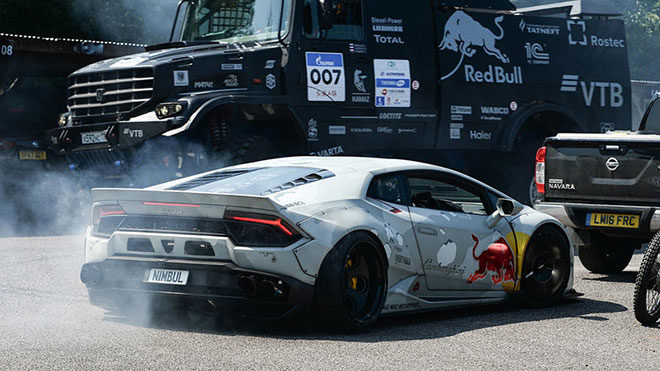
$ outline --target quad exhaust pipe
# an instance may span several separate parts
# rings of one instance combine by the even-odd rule
[[[86,264],[81,268],[80,278],[83,283],[88,286],[97,286],[101,284],[103,280],[103,271],[99,267],[95,265]]]
[[[282,297],[284,293],[282,289],[277,286],[282,283],[279,280],[278,284],[269,279],[260,279],[250,275],[240,275],[238,281],[239,287],[247,297],[257,297],[263,299],[273,299]]]

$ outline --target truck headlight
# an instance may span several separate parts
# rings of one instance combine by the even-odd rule
[[[60,115],[58,120],[58,124],[60,127],[64,127],[68,125],[70,117],[70,115],[68,112]]]
[[[172,103],[163,103],[158,105],[155,110],[156,115],[158,119],[162,119],[174,116],[180,113],[186,108],[186,104],[181,102],[176,102]]]

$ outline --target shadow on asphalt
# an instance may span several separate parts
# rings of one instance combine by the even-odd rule
[[[332,341],[369,342],[433,339],[438,339],[476,330],[519,323],[532,322],[564,318],[579,318],[590,321],[609,321],[603,314],[622,312],[629,310],[625,306],[612,302],[582,298],[578,299],[566,299],[554,306],[540,309],[523,308],[514,304],[504,304],[410,314],[383,318],[372,328],[365,332],[354,334],[341,334],[328,329],[309,319],[301,318],[288,321],[258,321],[233,317],[226,317],[197,311],[183,312],[156,318],[147,318],[147,316],[125,316],[118,312],[108,311],[104,320],[129,325],[175,331],[196,332],[223,335],[247,335],[277,338],[328,340]]]
[[[617,283],[634,283],[636,279],[638,272],[634,271],[625,271],[615,275],[610,275],[594,277],[584,277],[583,280],[591,281],[595,281]]]

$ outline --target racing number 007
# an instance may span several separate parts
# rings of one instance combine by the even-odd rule
[[[312,69],[310,72],[310,78],[312,83],[316,85],[322,81],[326,85],[330,85],[332,84],[337,85],[341,77],[342,70],[337,69],[329,70],[325,68],[322,72],[317,69]],[[333,74],[335,75],[334,82],[333,81]]]

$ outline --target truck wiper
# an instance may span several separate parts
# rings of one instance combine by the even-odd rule
[[[182,41],[170,42],[152,45],[146,46],[145,49],[147,51],[152,51],[165,49],[172,48],[179,48],[181,47],[192,46],[210,44],[226,45],[226,43],[217,41],[210,41],[212,40],[205,41]]]

